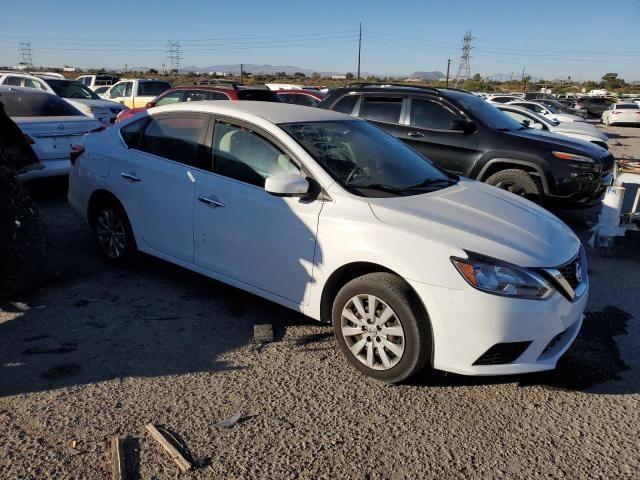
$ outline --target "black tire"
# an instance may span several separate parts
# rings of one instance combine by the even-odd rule
[[[131,226],[127,215],[122,206],[114,199],[102,201],[92,209],[90,221],[97,247],[104,259],[108,262],[114,264],[124,264],[130,261],[134,257],[137,252],[137,247]]]
[[[0,299],[8,299],[38,287],[43,277],[43,265],[45,260],[46,246],[43,225],[37,208],[27,190],[18,182],[15,171],[11,168],[5,167],[0,167]]]
[[[541,189],[538,182],[528,172],[518,169],[507,169],[495,173],[484,181],[488,184],[503,189],[539,204],[542,202]]]
[[[397,383],[407,379],[424,368],[431,358],[432,345],[430,324],[425,310],[408,284],[396,275],[384,272],[379,272],[361,276],[349,282],[341,288],[334,300],[332,311],[332,320],[334,331],[339,347],[350,363],[362,373],[379,381],[387,383]],[[355,297],[361,295],[372,295],[387,305],[379,305],[383,313],[389,306],[394,313],[393,324],[399,323],[404,332],[403,353],[395,359],[397,363],[387,369],[378,369],[370,368],[353,354],[347,342],[357,340],[350,336],[346,339],[342,332],[343,322],[348,322],[343,317],[343,311]],[[376,352],[381,348],[385,348],[383,344],[375,342],[380,340],[374,331],[375,339],[367,340],[367,333],[359,334],[358,340],[366,341],[365,346],[367,353],[369,348]],[[384,368],[381,357],[375,353],[379,367]],[[388,335],[382,341],[399,337]]]

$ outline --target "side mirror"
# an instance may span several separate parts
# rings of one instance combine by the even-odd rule
[[[309,193],[310,185],[309,181],[306,178],[296,174],[286,173],[278,173],[267,178],[265,182],[265,191],[275,196],[286,197],[290,197],[303,196]]]
[[[148,108],[152,108],[156,105],[155,104],[154,102],[147,102],[147,105],[146,103],[145,108],[150,109]]]
[[[477,129],[476,124],[470,121],[458,120],[453,120],[450,125],[450,130],[455,131],[459,131],[467,134],[475,132]]]

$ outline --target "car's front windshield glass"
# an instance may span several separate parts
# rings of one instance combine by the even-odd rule
[[[559,109],[551,103],[549,102],[539,102],[547,108],[550,112],[555,114],[560,113]]]
[[[449,176],[411,148],[396,138],[367,122],[356,120],[301,122],[279,125],[292,137],[340,184],[354,193],[363,196],[387,196],[414,195],[446,187],[457,183],[457,177]]]
[[[101,98],[83,84],[79,82],[75,81],[47,79],[47,82],[57,95],[63,98],[76,99],[99,99]]]
[[[526,116],[533,119],[535,121],[544,125],[551,125],[556,126],[560,123],[554,120],[543,116],[535,112],[528,110],[526,110]]]
[[[524,127],[519,123],[490,103],[478,97],[466,94],[455,95],[455,100],[461,105],[466,112],[482,123],[496,130],[507,131],[521,130]]]

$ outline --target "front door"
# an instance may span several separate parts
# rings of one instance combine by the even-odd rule
[[[217,121],[213,136],[214,173],[199,172],[197,176],[194,209],[195,264],[215,273],[260,289],[297,304],[307,304],[308,285],[312,277],[318,220],[323,201],[276,197],[264,191],[265,179],[272,174],[283,172],[301,174],[301,166],[283,149],[266,136],[242,125]]]
[[[478,132],[466,133],[451,129],[451,122],[464,120],[447,106],[434,100],[412,98],[410,102],[408,117],[408,123],[403,132],[403,140],[443,169],[458,175],[468,176],[473,168],[478,155]]]
[[[120,177],[119,182],[131,192],[125,197],[132,224],[136,230],[138,236],[145,244],[140,246],[193,264],[193,205],[196,171],[208,168],[210,156],[204,142],[209,121],[209,115],[189,113],[173,113],[155,117],[148,122],[134,146],[128,151],[129,161],[119,167],[115,173]],[[123,138],[127,139],[128,129],[147,121],[142,119],[122,128]]]

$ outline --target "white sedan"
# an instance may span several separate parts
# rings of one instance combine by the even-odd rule
[[[631,124],[640,125],[640,106],[638,103],[624,102],[619,103],[614,103],[610,105],[608,109],[603,112],[601,119],[602,123],[608,126],[618,124]]]
[[[550,105],[544,105],[539,102],[518,100],[520,101],[509,102],[506,104],[522,107],[528,109],[553,120],[560,122],[586,122],[585,118],[575,115],[560,112],[558,109]]]
[[[496,107],[508,115],[519,123],[528,127],[592,143],[608,150],[607,140],[608,136],[595,126],[588,123],[580,122],[559,122],[522,107],[515,105],[496,105]]]
[[[353,367],[374,378],[390,383],[402,381],[429,364],[437,369],[471,375],[513,374],[551,369],[576,338],[581,326],[589,285],[584,251],[578,238],[563,222],[537,205],[505,191],[474,181],[448,175],[397,139],[365,121],[331,111],[280,103],[219,101],[182,103],[153,108],[101,133],[85,137],[73,150],[68,199],[73,209],[91,226],[102,254],[111,262],[125,262],[137,249],[333,324],[339,346]]]
[[[63,176],[68,174],[70,167],[69,150],[71,145],[77,143],[86,134],[103,128],[99,122],[84,115],[64,100],[55,95],[33,89],[13,87],[0,87],[0,101],[4,106],[6,112],[22,131],[42,164],[42,168],[31,170],[18,176],[21,181],[44,177]]]

